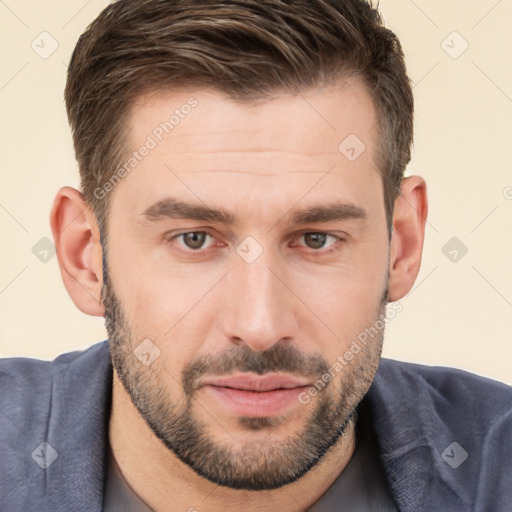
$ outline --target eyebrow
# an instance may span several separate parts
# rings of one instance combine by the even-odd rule
[[[192,204],[181,201],[171,198],[167,198],[159,201],[143,212],[144,216],[151,220],[159,220],[163,218],[190,219],[189,220],[218,222],[228,224],[234,224],[236,220],[234,216],[228,212],[220,209],[213,209],[205,206]]]
[[[218,222],[223,224],[232,225],[236,223],[236,217],[226,210],[218,209],[213,209],[206,206],[188,203],[171,198],[167,198],[159,201],[143,212],[143,216],[150,220],[160,220],[164,218],[183,219],[202,221]],[[296,211],[289,215],[289,222],[296,225],[314,223],[355,219],[365,219],[367,216],[365,210],[355,205],[339,202],[335,202],[325,205],[319,205]]]
[[[361,208],[355,205],[337,202],[322,206],[315,206],[302,210],[297,211],[291,215],[291,222],[294,224],[301,224],[316,223],[354,219],[366,219],[366,212]]]

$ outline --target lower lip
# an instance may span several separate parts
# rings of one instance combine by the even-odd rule
[[[308,386],[286,389],[282,389],[260,392],[256,392],[225,387],[208,385],[204,387],[207,389],[235,414],[240,416],[249,417],[269,417],[283,412],[292,405],[299,405],[298,397]]]

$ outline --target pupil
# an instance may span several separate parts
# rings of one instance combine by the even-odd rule
[[[326,241],[326,234],[318,233],[308,233],[305,235],[306,243],[307,245],[312,248],[322,248]],[[310,242],[312,243],[308,243],[308,241]]]
[[[197,232],[192,232],[190,233],[186,233],[185,236],[185,243],[189,248],[196,249],[200,248],[204,243],[205,239],[205,233]]]

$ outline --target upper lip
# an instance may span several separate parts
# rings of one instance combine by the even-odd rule
[[[212,386],[225,387],[236,389],[262,392],[279,389],[290,389],[309,385],[309,381],[287,375],[272,374],[262,375],[237,375],[206,379],[200,383],[201,386],[212,385]]]

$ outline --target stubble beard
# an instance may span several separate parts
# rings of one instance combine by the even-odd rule
[[[301,405],[300,415],[309,415],[303,427],[285,436],[275,431],[285,429],[287,417],[280,416],[265,418],[240,417],[236,420],[245,437],[251,437],[250,431],[266,432],[266,438],[252,441],[239,439],[232,433],[230,444],[217,442],[209,426],[193,412],[202,407],[197,398],[197,379],[203,376],[225,375],[235,371],[263,373],[282,371],[310,377],[315,382],[329,372],[329,366],[322,356],[304,355],[291,345],[276,343],[271,349],[261,352],[254,352],[245,345],[240,345],[218,356],[200,356],[186,365],[181,374],[182,397],[173,397],[166,383],[171,378],[162,361],[146,367],[136,358],[133,351],[141,340],[136,339],[135,331],[128,323],[123,308],[115,293],[104,263],[104,282],[102,294],[112,362],[115,371],[136,408],[151,430],[167,448],[199,475],[216,484],[230,488],[257,491],[275,489],[296,481],[318,463],[326,453],[341,441],[348,427],[355,422],[357,406],[367,391],[377,370],[382,348],[383,330],[343,368],[341,388],[337,388],[334,379],[307,405]],[[385,292],[376,321],[385,313]],[[217,429],[223,421],[212,418],[212,425]]]

